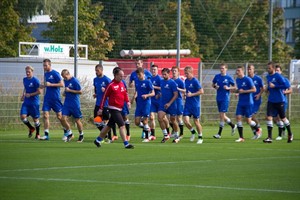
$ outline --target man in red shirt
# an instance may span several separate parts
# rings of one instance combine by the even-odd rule
[[[101,147],[101,143],[111,128],[115,123],[119,126],[120,131],[120,135],[123,141],[124,145],[126,149],[133,149],[134,147],[133,145],[129,144],[130,143],[126,140],[125,125],[121,112],[125,101],[128,105],[128,108],[130,108],[130,104],[127,91],[125,86],[122,81],[124,74],[124,73],[121,68],[117,67],[113,70],[114,79],[112,81],[107,87],[103,96],[98,113],[101,117],[102,113],[104,104],[107,98],[108,98],[108,107],[110,114],[110,118],[108,123],[101,131],[99,135],[95,140],[94,143],[97,147]]]

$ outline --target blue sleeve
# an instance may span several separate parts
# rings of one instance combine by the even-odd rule
[[[277,83],[273,84],[275,85],[275,88],[283,89],[287,89],[286,85],[286,81],[285,80],[282,76],[278,74],[277,79],[278,81],[278,85]]]

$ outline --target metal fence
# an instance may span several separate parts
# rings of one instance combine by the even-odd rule
[[[13,68],[10,66],[6,66],[0,65],[0,125],[0,129],[22,128],[23,124],[19,118],[19,112],[22,103],[20,99],[23,90],[22,79],[25,75],[25,64],[23,68]],[[202,123],[206,124],[210,123],[211,124],[218,123],[219,119],[215,98],[216,92],[210,85],[215,74],[219,73],[219,64],[207,63],[199,63],[198,77],[200,77],[200,80],[204,89],[204,93],[201,98],[201,112],[202,114],[201,119]],[[85,128],[94,128],[93,123],[93,112],[95,101],[92,97],[93,87],[90,83],[93,80],[80,79],[80,81],[83,86],[83,95],[81,95],[81,106],[83,114],[83,121]],[[297,86],[300,83],[292,83],[293,87],[293,93],[289,98],[290,102],[288,112],[289,120],[296,121],[300,121],[300,91]],[[231,94],[231,100],[228,115],[231,118],[235,121],[235,111],[237,100],[234,94]],[[257,74],[265,79],[266,71],[266,63],[254,63]],[[260,120],[264,121],[266,110],[266,100],[267,96],[263,94],[263,102],[258,116]],[[247,63],[227,63],[229,68],[228,73],[234,77],[236,67],[239,65],[247,65]],[[43,75],[42,62],[39,66],[35,67],[35,71],[34,75],[42,81],[43,79]],[[51,119],[50,117],[51,126],[56,128],[61,127],[53,112],[51,112]],[[132,120],[134,117],[134,112],[135,106],[133,106],[130,112],[129,118]],[[133,66],[126,69],[127,72],[133,71],[135,67],[134,61],[130,66]],[[129,88],[129,94],[131,97],[133,93],[133,89]],[[127,83],[129,79],[129,73],[125,73]],[[41,96],[41,104],[40,109],[42,108],[43,94]],[[286,69],[283,74],[289,74]],[[151,63],[145,63],[146,67]],[[42,115],[40,120],[42,123]]]

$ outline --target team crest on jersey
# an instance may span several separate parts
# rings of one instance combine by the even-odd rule
[[[169,84],[167,84],[163,87],[166,89],[169,89],[169,87],[170,89]]]
[[[121,92],[124,92],[125,90],[125,88],[121,86]]]
[[[116,90],[119,89],[119,85],[117,85],[115,86],[112,87]]]
[[[68,83],[70,84],[66,87],[70,88],[73,88],[72,83]]]
[[[272,83],[276,82],[276,78],[274,78],[276,77],[272,78],[271,82],[274,82]]]
[[[246,87],[247,86],[246,82],[242,82],[241,88],[242,87]]]
[[[156,81],[153,81],[153,85],[156,85]]]
[[[258,82],[255,80],[253,81],[255,85],[258,85]]]
[[[102,82],[101,85],[103,87],[107,86],[106,85],[105,82]]]
[[[190,85],[189,84],[188,88],[193,88],[193,84],[191,82]]]
[[[27,86],[30,87],[34,87],[33,83],[32,82]]]
[[[53,75],[51,75],[47,78],[50,80],[54,79]]]
[[[227,84],[228,83],[228,79],[224,79],[223,83]]]
[[[146,84],[144,83],[142,83],[141,88],[146,88]]]

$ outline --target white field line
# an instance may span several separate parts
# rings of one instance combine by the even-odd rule
[[[97,168],[110,167],[114,167],[118,166],[122,167],[126,166],[153,165],[172,165],[176,164],[195,163],[213,162],[232,161],[236,161],[241,162],[239,161],[258,160],[263,160],[284,159],[299,159],[300,157],[300,156],[288,156],[286,157],[265,157],[245,158],[233,158],[214,160],[197,160],[183,161],[163,162],[155,162],[135,163],[115,164],[94,165],[73,166],[57,167],[40,168],[16,169],[4,170],[0,170],[0,173],[13,172],[35,171],[59,170],[68,169]]]
[[[175,187],[179,188],[186,187],[191,188],[191,187],[195,188],[216,189],[226,190],[247,191],[263,192],[276,193],[285,193],[300,194],[300,191],[284,190],[267,189],[247,188],[227,187],[220,186],[200,185],[188,185],[182,184],[162,183],[155,183],[135,182],[128,182],[108,181],[91,180],[77,179],[71,179],[51,178],[44,178],[24,177],[1,177],[0,175],[0,179],[21,180],[43,181],[48,182],[66,182],[87,183],[93,183],[108,184],[129,185],[144,185],[149,186],[170,187]]]

